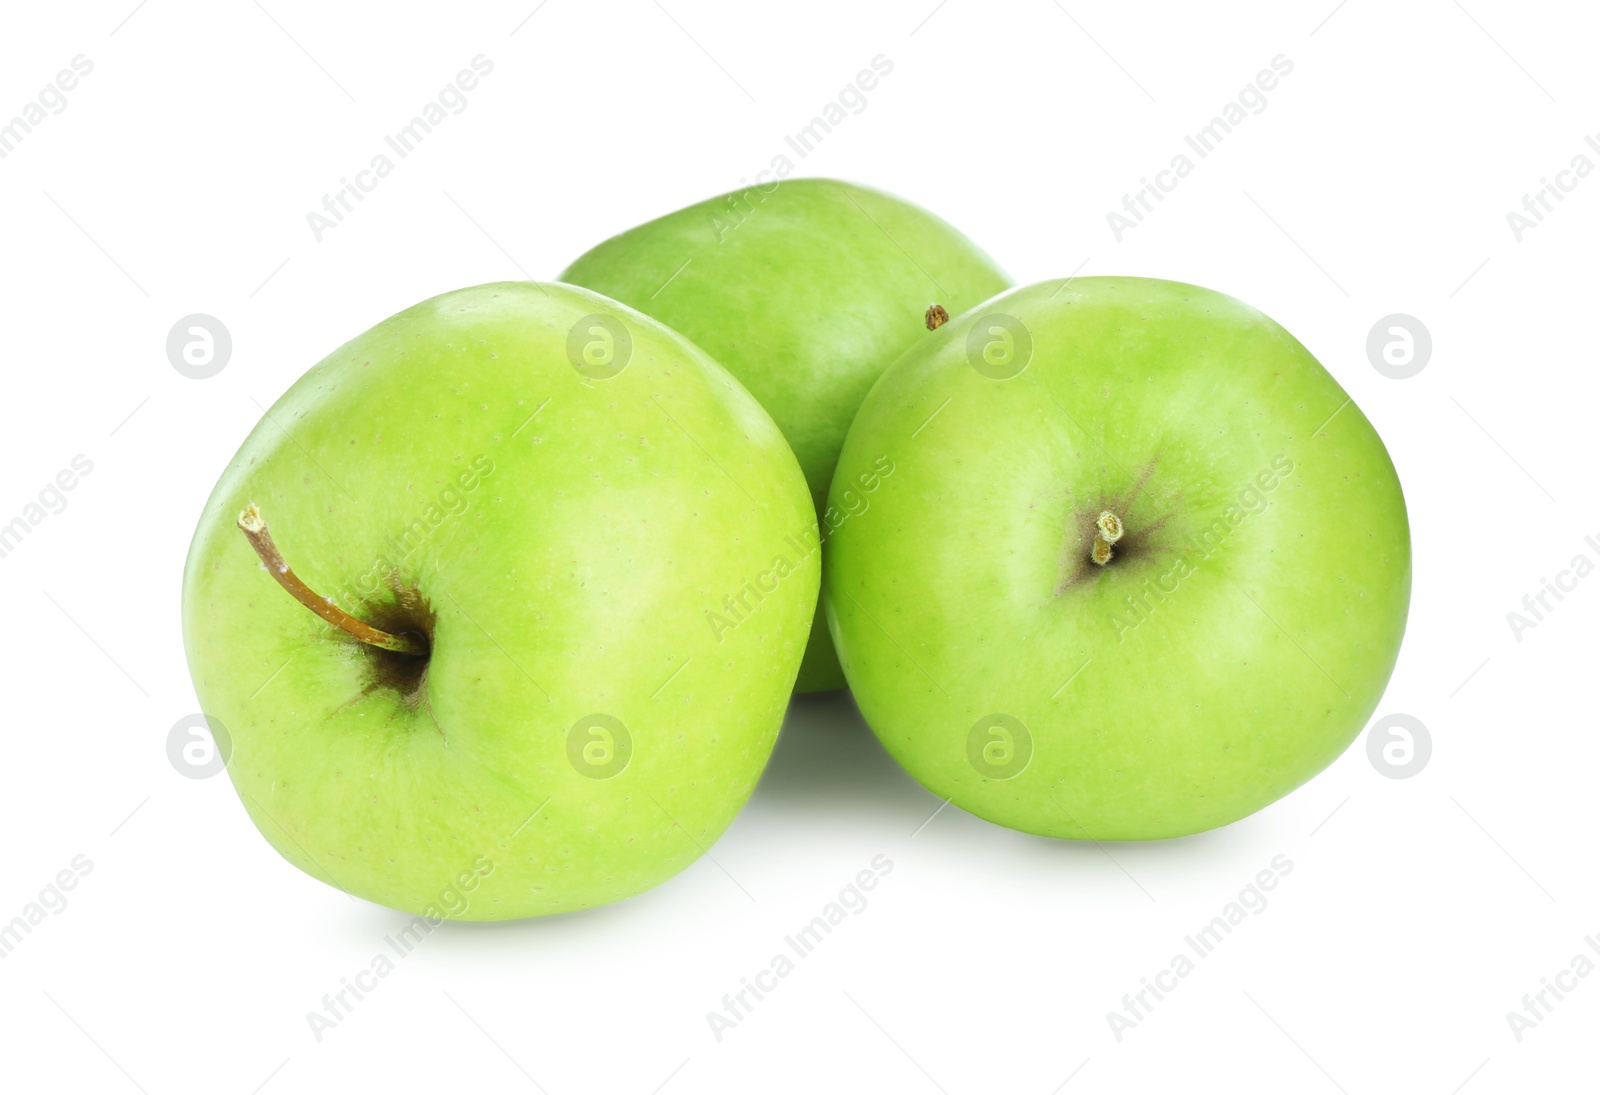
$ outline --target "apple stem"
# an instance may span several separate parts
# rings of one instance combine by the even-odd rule
[[[925,326],[930,332],[944,325],[950,318],[947,309],[937,303],[932,303],[925,312]]]
[[[1115,544],[1124,534],[1124,526],[1120,518],[1111,511],[1107,510],[1101,512],[1096,522],[1099,537],[1104,539],[1109,544]]]
[[[417,636],[409,634],[396,635],[371,626],[349,615],[330,600],[315,593],[292,570],[277,547],[257,506],[251,502],[240,515],[237,522],[266,568],[276,581],[298,601],[324,620],[365,643],[382,649],[420,657],[428,654],[428,643]]]
[[[1103,510],[1094,522],[1095,533],[1091,546],[1090,559],[1095,565],[1103,567],[1109,563],[1114,556],[1113,545],[1122,538],[1125,532],[1125,526],[1119,517],[1111,510]]]

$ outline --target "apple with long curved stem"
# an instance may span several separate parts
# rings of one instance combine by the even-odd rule
[[[299,380],[265,415],[222,476],[199,522],[184,575],[184,638],[201,707],[228,733],[228,771],[248,812],[270,844],[304,871],[360,897],[434,918],[501,919],[580,909],[642,892],[695,861],[741,809],[771,752],[810,628],[821,567],[814,513],[801,471],[770,416],[721,367],[682,337],[618,303],[572,286],[501,283],[445,294],[400,313],[336,350]]]

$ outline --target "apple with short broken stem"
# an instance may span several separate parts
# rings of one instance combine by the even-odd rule
[[[985,819],[1034,834],[1101,840],[1151,839],[1194,833],[1243,818],[1305,782],[1343,752],[1374,710],[1397,658],[1410,601],[1411,559],[1406,508],[1395,469],[1373,426],[1311,353],[1269,317],[1221,293],[1167,281],[1106,277],[1047,282],[1010,291],[948,322],[893,364],[867,397],[844,446],[833,488],[842,491],[888,454],[895,468],[866,511],[844,523],[825,543],[825,606],[837,649],[860,711],[891,754],[933,793]]]

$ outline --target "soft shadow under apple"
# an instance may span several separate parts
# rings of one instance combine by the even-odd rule
[[[756,816],[807,820],[913,819],[913,826],[939,805],[939,800],[921,787],[887,754],[863,719],[848,689],[834,692],[800,695],[792,699],[775,751],[745,812]]]

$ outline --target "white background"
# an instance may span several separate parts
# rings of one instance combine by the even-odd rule
[[[1595,14],[1587,6],[1462,0],[1097,5],[1076,1],[723,4],[694,0],[406,5],[125,0],[110,4],[11,6],[0,39],[0,120],[18,110],[79,53],[95,68],[0,164],[1,524],[81,453],[94,469],[0,566],[6,647],[0,923],[16,915],[78,854],[94,864],[69,900],[0,962],[0,1084],[14,1089],[172,1092],[373,1090],[1126,1092],[1156,1090],[1490,1092],[1593,1089],[1600,976],[1589,977],[1519,1042],[1505,1018],[1598,935],[1595,663],[1600,577],[1587,578],[1519,642],[1505,617],[1600,535],[1594,468],[1597,177],[1586,178],[1519,243],[1505,217],[1600,133]],[[986,246],[1020,283],[1069,274],[1145,274],[1203,283],[1257,304],[1305,341],[1367,413],[1389,445],[1411,506],[1416,578],[1408,636],[1379,714],[1410,713],[1432,732],[1433,759],[1412,779],[1385,778],[1362,740],[1307,787],[1229,829],[1166,844],[1098,846],[1024,837],[941,805],[889,762],[843,697],[796,705],[762,787],[711,855],[655,891],[594,913],[436,932],[319,1044],[305,1019],[408,918],[332,891],[286,864],[258,837],[226,779],[188,780],[167,762],[167,731],[196,708],[178,632],[180,568],[201,503],[241,438],[300,372],[344,340],[416,300],[470,283],[555,273],[602,237],[748,180],[787,150],[798,171],[874,184],[934,209]],[[304,218],[479,53],[495,71],[346,221],[317,243]],[[870,901],[719,1043],[705,1019],[879,853],[895,864]],[[1295,64],[1267,101],[1120,243],[1105,218],[1279,53]],[[1269,901],[1119,1043],[1106,1019],[1279,853],[1295,865]],[[164,341],[176,319],[198,311],[227,324],[235,350],[220,376],[190,381],[170,367]],[[1397,311],[1427,324],[1434,356],[1415,379],[1387,380],[1367,360],[1368,329]],[[880,53],[895,67],[854,114],[802,161],[784,143]]]

